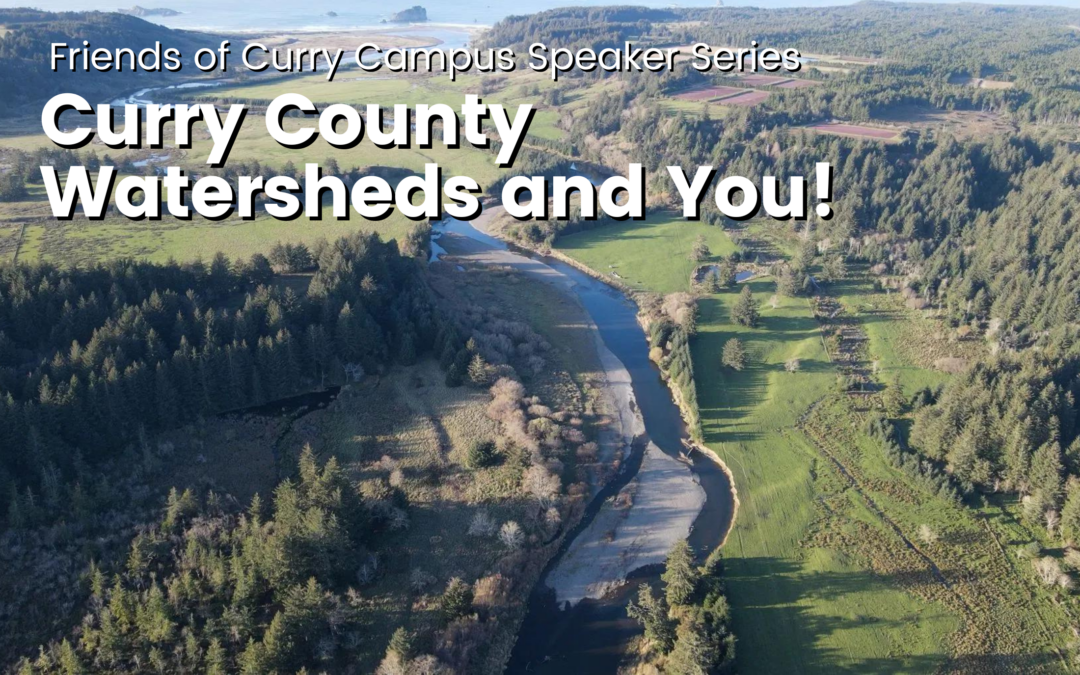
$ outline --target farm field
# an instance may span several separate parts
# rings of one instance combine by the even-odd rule
[[[794,89],[809,88],[817,86],[821,83],[812,80],[792,79],[785,82],[780,83],[774,86],[783,89]]]
[[[779,76],[775,76],[756,74],[741,75],[740,80],[749,85],[754,86],[773,86],[790,81],[791,78]]]
[[[726,98],[719,102],[721,105],[747,106],[753,106],[761,103],[768,99],[770,95],[768,92],[755,91],[753,90],[737,95]]]

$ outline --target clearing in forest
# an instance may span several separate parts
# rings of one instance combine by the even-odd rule
[[[734,87],[724,86],[709,87],[687,90],[671,96],[677,100],[692,101],[703,101],[720,99],[745,92],[747,90]]]
[[[976,88],[998,90],[1014,88],[1014,83],[1009,81],[996,80],[987,78],[971,77],[954,77],[949,80],[949,84],[954,84],[968,86]]]
[[[826,123],[805,127],[808,129],[823,133],[861,138],[881,140],[892,140],[901,134],[901,130],[841,123]]]

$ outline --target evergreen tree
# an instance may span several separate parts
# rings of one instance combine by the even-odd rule
[[[695,590],[698,573],[694,566],[693,553],[687,541],[681,540],[673,546],[665,561],[665,570],[661,577],[666,585],[666,595],[668,604],[672,606],[684,605],[688,603]]]
[[[904,409],[906,405],[906,400],[899,379],[895,379],[886,388],[882,396],[882,400],[887,415],[891,418],[896,418],[903,414]]]
[[[1057,504],[1060,499],[1062,487],[1062,460],[1060,446],[1055,442],[1047,442],[1037,450],[1032,459],[1031,470],[1031,484],[1033,491],[1040,492],[1050,505]]]
[[[629,617],[637,621],[643,626],[646,638],[649,642],[652,649],[658,653],[665,654],[671,650],[675,640],[675,622],[670,619],[668,606],[663,596],[655,595],[649,584],[643,583],[639,588],[637,603],[631,599],[627,607],[627,613]]]
[[[1080,483],[1071,482],[1061,514],[1060,532],[1064,541],[1075,543],[1080,543]]]
[[[733,322],[747,327],[756,328],[759,322],[760,312],[759,314],[758,302],[754,299],[752,291],[749,285],[745,285],[731,310],[731,319]]]
[[[724,345],[722,355],[722,364],[739,372],[747,366],[747,354],[741,342],[736,338],[730,338]]]
[[[470,445],[466,458],[466,464],[469,468],[476,469],[483,468],[491,465],[495,462],[496,456],[496,447],[493,441],[486,439],[478,439]]]
[[[473,591],[471,586],[458,577],[454,577],[449,582],[440,600],[440,611],[444,621],[449,622],[472,613]]]
[[[491,368],[480,354],[476,352],[469,364],[468,371],[469,380],[474,386],[483,387],[490,385],[491,381]]]

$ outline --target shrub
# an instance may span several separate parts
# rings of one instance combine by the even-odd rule
[[[440,611],[444,620],[448,623],[456,619],[470,614],[472,610],[473,592],[471,586],[458,577],[454,577],[449,582],[440,600]]]
[[[487,439],[474,441],[469,448],[466,457],[466,465],[472,469],[478,469],[490,466],[494,464],[497,458],[496,447],[494,441]]]

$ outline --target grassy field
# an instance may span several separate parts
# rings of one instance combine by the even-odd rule
[[[739,288],[701,299],[698,335],[691,344],[706,443],[733,469],[741,503],[737,520],[725,548],[728,585],[740,647],[739,670],[746,673],[933,672],[948,655],[947,639],[960,623],[946,608],[909,594],[840,548],[810,541],[825,481],[839,481],[806,436],[795,429],[801,415],[832,389],[836,375],[823,349],[818,328],[805,299],[782,299],[772,308],[773,282],[765,277],[750,283],[762,305],[763,322],[756,330],[732,325],[728,312]],[[713,254],[733,248],[720,229],[667,219],[573,235],[560,242],[561,250],[600,271],[615,263],[635,286],[663,292],[686,289],[692,263],[684,260],[698,228],[707,230]],[[723,342],[736,335],[746,343],[752,365],[737,373],[719,365]],[[872,519],[864,507],[851,500],[837,527]],[[798,357],[803,364],[799,373],[786,373],[783,362]]]
[[[18,251],[18,260],[22,262],[44,261],[66,264],[85,264],[120,257],[131,257],[159,262],[175,259],[179,261],[209,260],[219,251],[234,259],[245,259],[257,252],[266,253],[275,242],[310,243],[323,238],[331,240],[359,230],[376,231],[386,240],[400,238],[414,223],[396,213],[383,221],[368,221],[354,214],[350,220],[338,221],[331,218],[315,221],[302,217],[292,221],[280,221],[265,215],[252,221],[231,220],[219,222],[196,218],[188,222],[169,218],[161,221],[130,221],[122,217],[111,217],[99,223],[84,220],[35,222],[27,224]],[[0,251],[8,261],[14,253],[14,239],[18,236],[16,226],[0,230]]]
[[[728,588],[739,645],[739,671],[745,673],[1060,672],[1073,616],[1058,592],[1039,586],[1028,562],[1012,555],[1017,548],[1035,540],[1047,554],[1061,556],[1060,548],[1020,522],[1017,500],[995,498],[959,506],[896,467],[864,429],[867,415],[879,408],[877,397],[838,393],[837,370],[824,349],[820,328],[805,298],[774,298],[774,281],[766,277],[749,282],[761,306],[762,324],[754,330],[733,324],[728,314],[740,288],[700,297],[698,334],[691,343],[705,443],[733,470],[740,503],[737,519],[724,549]],[[957,340],[952,330],[921,312],[907,308],[897,294],[880,291],[864,269],[855,267],[848,278],[827,288],[867,335],[866,358],[878,362],[878,381],[899,380],[907,392],[944,382],[949,376],[931,367],[939,357],[974,358],[983,348],[979,340]],[[664,292],[685,289],[690,266],[678,252],[688,248],[697,226],[665,219],[572,235],[559,242],[562,251],[602,272],[615,263],[635,287]],[[743,341],[750,356],[748,368],[737,372],[720,365],[722,345],[733,336]],[[787,252],[794,243],[756,225],[750,232],[771,251]],[[712,238],[726,236],[714,227],[709,240],[713,252],[726,250]],[[787,373],[783,364],[794,357],[801,361],[798,373]],[[919,536],[924,525],[937,535],[930,541]]]
[[[689,256],[697,235],[705,235],[714,261],[737,250],[730,239],[718,228],[699,223],[685,221],[675,212],[659,212],[652,215],[645,221],[629,221],[573,234],[559,239],[557,249],[605,275],[613,271],[623,283],[635,288],[667,293],[688,290],[691,272],[699,264],[690,260]]]
[[[541,74],[525,70],[511,75],[462,75],[452,82],[447,74],[424,77],[354,75],[351,71],[327,83],[325,75],[316,75],[219,90],[202,95],[216,100],[225,98],[238,100],[267,101],[285,93],[301,94],[318,104],[342,103],[356,105],[376,104],[386,107],[403,104],[412,108],[419,104],[445,104],[457,110],[468,94],[479,95],[484,102],[504,104],[513,114],[519,104],[530,103],[539,108],[530,127],[530,136],[555,140],[565,135],[556,125],[558,113],[551,109],[544,109],[539,100],[539,94],[556,85]]]
[[[931,672],[946,654],[945,637],[955,629],[958,622],[940,607],[920,602],[834,547],[808,544],[824,482],[835,479],[809,441],[795,429],[800,415],[829,391],[835,379],[805,299],[782,299],[775,310],[767,302],[773,292],[771,279],[750,282],[763,308],[762,326],[756,330],[737,327],[728,318],[735,291],[702,300],[699,334],[692,344],[705,441],[733,470],[741,501],[738,517],[725,549],[729,594],[734,607],[735,629],[740,638],[740,671],[748,673],[874,672],[892,659],[896,672]],[[735,335],[745,342],[752,356],[750,367],[740,373],[722,367],[719,362],[723,343]],[[837,526],[847,527],[852,519],[867,519],[859,504],[850,503]],[[803,368],[796,374],[784,372],[783,362],[799,357]]]

